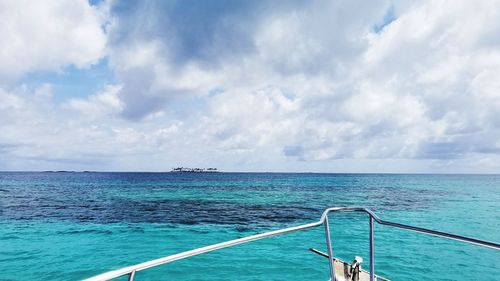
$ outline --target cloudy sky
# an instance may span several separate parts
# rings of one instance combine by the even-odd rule
[[[0,170],[167,171],[176,166],[216,167],[225,171],[386,172],[487,173],[500,172],[500,1],[247,1],[93,1],[77,0],[29,1],[0,0]]]

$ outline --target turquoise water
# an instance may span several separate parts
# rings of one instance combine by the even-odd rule
[[[0,280],[77,280],[110,270],[210,244],[271,230],[318,220],[324,208],[334,206],[368,206],[384,219],[500,242],[500,175],[425,175],[225,173],[203,174],[143,173],[0,173]],[[323,228],[319,228],[258,241],[176,262],[138,273],[136,280],[328,280],[328,260],[307,251],[310,246],[325,251]],[[375,243],[376,255],[376,272],[393,280],[500,280],[500,252],[492,250],[376,225]],[[364,268],[368,268],[368,219],[364,214],[336,214],[330,217],[335,255],[350,261],[357,254],[365,259]]]

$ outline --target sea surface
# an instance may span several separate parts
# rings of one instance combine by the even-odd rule
[[[317,221],[325,208],[336,206],[365,206],[371,208],[383,219],[500,242],[500,175],[414,175],[392,174],[301,174],[279,173],[142,173],[2,172],[0,176],[0,280],[78,280],[111,270],[203,246],[266,231]],[[322,227],[258,241],[179,261],[136,273],[137,280],[328,280],[328,260],[308,251],[311,246],[326,252],[324,231]],[[500,280],[500,251],[465,244],[458,242],[375,225],[375,272],[393,280]],[[355,255],[364,257],[363,268],[369,269],[368,244],[368,218],[366,214],[340,213],[330,215],[334,255],[351,262]]]

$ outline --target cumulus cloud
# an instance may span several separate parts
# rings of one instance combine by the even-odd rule
[[[279,6],[268,1],[258,1],[250,5],[247,1],[210,2],[175,1],[168,3],[155,1],[144,3],[123,3],[111,8],[112,15],[110,52],[111,66],[124,86],[121,97],[127,101],[124,116],[133,119],[139,119],[153,112],[161,110],[160,106],[169,102],[170,97],[182,95],[204,95],[214,88],[235,86],[240,87],[244,83],[260,86],[272,83],[278,79],[292,75],[324,75],[342,73],[356,54],[360,52],[367,41],[363,39],[372,23],[383,16],[388,5],[381,2],[372,4],[368,7],[360,2],[351,3],[291,1]],[[359,9],[363,5],[367,9]]]
[[[102,12],[84,0],[60,0],[56,1],[0,1],[0,40],[2,44],[0,54],[0,82],[6,83],[19,78],[24,74],[36,71],[57,71],[67,65],[74,65],[80,68],[86,67],[96,62],[102,57],[106,43],[106,36],[103,29],[105,22],[105,17]]]
[[[58,104],[52,96],[50,82],[33,90],[22,86],[1,89],[0,119],[8,121],[1,125],[0,150],[11,159],[29,159],[34,163],[50,159],[68,164],[69,159],[81,160],[75,167],[87,167],[92,163],[104,169],[161,170],[167,165],[185,165],[216,166],[228,170],[277,170],[423,172],[442,171],[463,172],[494,171],[499,168],[500,150],[500,49],[498,15],[500,8],[498,1],[467,2],[444,1],[288,1],[284,3],[265,1],[193,1],[109,2],[97,8],[80,1],[73,9],[80,9],[79,16],[71,16],[71,22],[86,30],[82,36],[93,39],[87,44],[53,42],[63,55],[56,60],[48,50],[46,56],[30,55],[34,60],[15,67],[12,76],[38,70],[54,70],[68,64],[85,67],[106,56],[115,79],[96,93],[89,93],[87,97],[72,97]],[[27,32],[21,41],[31,40],[43,47],[49,43]],[[70,24],[57,30],[62,34],[78,32]],[[16,49],[8,59],[0,56],[0,61],[8,61],[24,49]],[[39,13],[50,14],[50,7],[42,7]],[[9,34],[5,26],[0,35]],[[50,24],[60,25],[59,18]]]
[[[486,1],[477,6],[467,2],[461,2],[448,8],[448,1],[435,1],[424,4],[415,5],[391,24],[381,34],[372,34],[370,38],[371,44],[364,54],[364,78],[381,83],[392,80],[399,97],[406,95],[418,100],[423,110],[422,120],[414,119],[412,127],[419,126],[428,129],[420,134],[420,141],[410,157],[439,158],[443,156],[447,158],[463,157],[470,153],[482,153],[487,147],[491,147],[491,141],[484,141],[484,135],[498,139],[499,125],[493,123],[494,118],[484,116],[500,112],[496,100],[500,99],[500,93],[491,87],[494,79],[480,85],[474,81],[488,73],[497,72],[500,64],[498,46],[498,42],[489,39],[493,33],[500,32],[499,25],[493,24],[497,19],[499,6],[497,1]],[[483,93],[479,95],[473,93],[477,90]],[[484,99],[489,99],[489,104],[484,103]],[[481,14],[480,20],[474,13]]]
[[[123,110],[123,102],[118,98],[117,94],[121,87],[113,85],[109,85],[100,92],[89,97],[85,99],[77,98],[70,99],[66,104],[66,107],[78,111],[82,114],[86,116],[86,118],[93,118],[97,119],[115,115]]]
[[[139,124],[131,125],[118,116],[122,103],[115,97],[119,87],[111,85],[105,87],[98,93],[87,98],[75,98],[60,104],[55,103],[50,95],[39,95],[40,91],[47,91],[47,84],[32,90],[24,85],[9,91],[0,88],[0,121],[0,149],[3,153],[0,157],[0,166],[8,170],[90,170],[94,169],[105,170],[122,170],[133,169],[126,164],[143,159],[142,165],[147,163],[147,158],[158,150],[158,141],[176,132],[176,124],[152,124],[144,128]]]

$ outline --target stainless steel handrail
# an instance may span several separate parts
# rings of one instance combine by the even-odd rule
[[[215,244],[168,256],[131,266],[107,272],[84,280],[85,281],[103,281],[112,279],[129,274],[129,281],[133,281],[136,272],[142,270],[179,260],[213,251],[270,237],[297,231],[304,230],[324,225],[325,227],[326,241],[328,250],[330,271],[331,280],[335,280],[335,273],[332,244],[328,220],[328,214],[331,212],[363,212],[369,214],[370,238],[370,280],[375,281],[374,256],[374,234],[373,221],[383,225],[399,228],[416,232],[445,238],[455,240],[499,250],[500,250],[500,244],[492,242],[468,237],[419,227],[382,220],[374,213],[370,209],[359,207],[337,207],[326,209],[323,213],[320,220],[316,222],[287,228],[263,233]]]
[[[412,231],[449,239],[455,240],[489,248],[500,250],[500,244],[488,241],[439,231],[403,224],[383,220],[378,217],[374,212],[367,208],[359,207],[333,207],[325,210],[322,215],[321,221],[327,220],[329,212],[363,212],[369,214],[369,222],[370,230],[369,228],[370,254],[370,281],[375,281],[374,254],[374,233],[373,220],[380,224]],[[328,252],[331,268],[333,264],[333,252],[330,246],[328,248]],[[334,271],[331,270],[332,274],[330,275],[335,276]],[[332,239],[328,235],[327,240]],[[335,280],[333,276],[330,280]]]
[[[306,224],[288,228],[258,234],[237,239],[211,245],[203,247],[161,258],[139,264],[108,272],[83,280],[86,281],[101,281],[108,280],[125,275],[134,273],[138,271],[168,263],[178,260],[225,248],[266,238],[283,234],[311,228],[319,226],[323,224],[323,220],[318,222]]]

